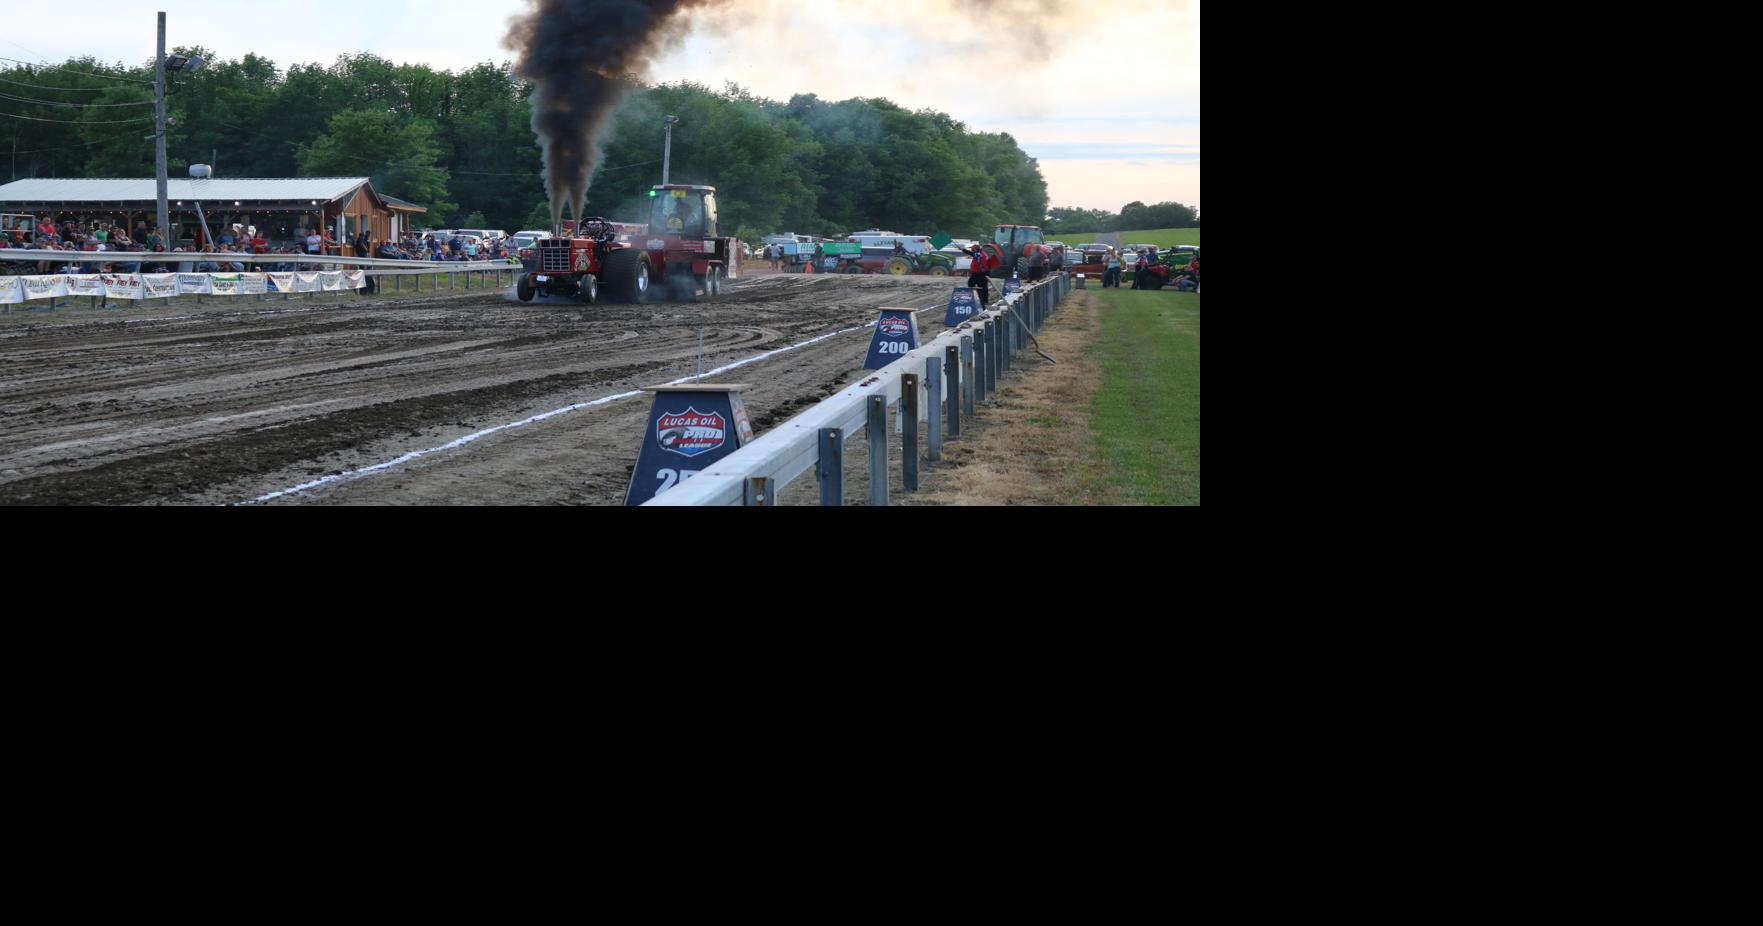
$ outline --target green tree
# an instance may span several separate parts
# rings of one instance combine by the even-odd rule
[[[376,190],[428,207],[431,217],[453,216],[460,207],[448,199],[448,170],[436,164],[441,150],[434,140],[434,125],[425,118],[396,115],[382,110],[347,110],[330,117],[328,131],[301,153],[301,171],[308,176],[370,176]]]

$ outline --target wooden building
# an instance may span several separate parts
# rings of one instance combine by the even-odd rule
[[[350,241],[366,227],[375,243],[405,234],[426,208],[376,192],[369,178],[195,179],[172,178],[168,182],[168,207],[175,243],[192,248],[201,244],[203,220],[216,238],[232,226],[257,227],[273,248],[299,244],[306,230],[325,227],[339,244]],[[57,223],[69,219],[83,222],[104,221],[133,230],[140,221],[151,227],[156,221],[157,196],[155,179],[81,179],[33,178],[0,185],[0,212],[47,216]]]

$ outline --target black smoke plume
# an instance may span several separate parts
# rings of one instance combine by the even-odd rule
[[[560,224],[565,204],[579,221],[592,174],[603,156],[602,136],[631,85],[643,76],[652,57],[673,40],[682,37],[688,20],[676,15],[687,8],[709,5],[718,0],[534,0],[533,12],[512,20],[504,45],[518,54],[514,72],[534,82],[532,125],[542,150],[547,191],[551,202],[554,229]]]

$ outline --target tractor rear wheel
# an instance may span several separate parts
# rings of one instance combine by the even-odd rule
[[[608,255],[603,273],[609,291],[613,298],[623,302],[638,303],[647,301],[650,294],[652,278],[647,254],[637,248],[628,248],[612,252]]]
[[[885,270],[888,274],[897,276],[902,275],[909,275],[912,271],[912,263],[905,259],[897,257],[893,257],[888,259],[885,265]]]

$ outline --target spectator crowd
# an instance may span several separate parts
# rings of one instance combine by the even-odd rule
[[[20,230],[0,235],[0,250],[45,251],[42,261],[0,260],[0,274],[53,274],[209,272],[283,272],[314,269],[315,265],[298,263],[247,262],[225,259],[228,254],[341,256],[341,247],[328,228],[298,227],[289,243],[272,248],[256,226],[233,225],[222,229],[211,248],[178,246],[166,251],[163,234],[142,220],[131,230],[111,221],[82,221],[70,219],[57,223],[41,215],[31,233]],[[443,240],[432,234],[403,236],[399,241],[387,240],[376,245],[366,230],[349,242],[356,255],[386,259],[452,262],[518,259],[503,239],[481,244],[477,239],[455,235]],[[176,262],[129,260],[124,254],[145,253],[200,253],[208,255],[199,260]]]

